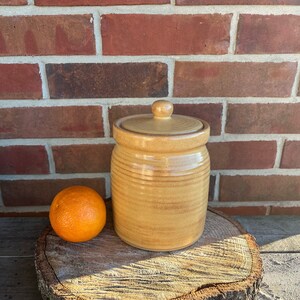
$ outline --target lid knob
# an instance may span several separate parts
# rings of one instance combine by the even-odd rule
[[[171,116],[173,112],[173,105],[170,101],[164,100],[156,100],[152,105],[152,112],[154,116],[154,118],[163,119],[169,119]]]

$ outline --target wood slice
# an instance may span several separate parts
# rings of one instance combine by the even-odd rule
[[[250,300],[255,299],[262,277],[262,265],[257,244],[252,236],[244,232],[240,225],[221,214],[209,209],[203,235],[196,243],[186,249],[169,252],[152,252],[136,249],[122,242],[114,232],[111,220],[109,220],[105,228],[98,237],[88,242],[82,243],[70,243],[62,240],[48,227],[38,239],[37,244],[35,262],[40,290],[44,299],[175,299],[186,300],[197,299],[201,300],[228,299]]]

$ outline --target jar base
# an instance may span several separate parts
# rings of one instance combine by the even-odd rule
[[[119,238],[124,242],[129,245],[135,248],[147,251],[158,252],[167,252],[181,250],[186,248],[196,243],[202,235],[204,230],[204,228],[203,228],[197,238],[195,239],[191,242],[185,245],[177,246],[179,247],[159,249],[155,248],[149,248],[138,245],[131,242],[127,240],[120,235],[116,229],[114,229]]]

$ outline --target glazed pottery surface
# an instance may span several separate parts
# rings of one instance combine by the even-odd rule
[[[129,244],[142,249],[157,251],[167,251],[181,249],[194,243],[201,235],[204,228],[208,199],[208,195],[210,168],[209,154],[205,146],[209,137],[210,126],[205,121],[190,117],[177,115],[172,115],[173,106],[170,101],[160,100],[153,103],[152,108],[153,115],[139,115],[127,117],[117,120],[113,127],[113,135],[116,141],[116,145],[113,151],[111,166],[111,180],[114,228],[121,239]]]

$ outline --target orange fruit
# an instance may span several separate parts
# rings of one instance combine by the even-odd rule
[[[56,195],[50,207],[50,211],[49,215],[51,226],[58,236],[67,241],[72,242],[82,242],[90,240],[99,234],[103,228],[106,222],[106,207],[103,198],[94,190],[88,187],[82,186],[72,186],[64,189]]]

